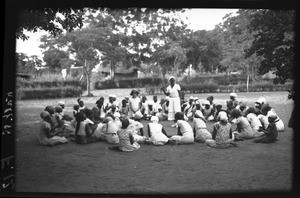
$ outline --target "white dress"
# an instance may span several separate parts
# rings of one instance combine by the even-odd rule
[[[119,143],[119,139],[117,134],[117,130],[118,131],[120,130],[122,125],[120,120],[116,119],[118,120],[113,120],[108,122],[107,127],[107,131],[105,135],[106,137],[107,142],[111,144],[117,144]]]
[[[162,130],[163,126],[161,124],[157,123],[149,123],[148,126],[149,126],[150,134],[151,134],[150,141],[153,142],[154,145],[163,145],[167,143],[169,139],[166,135],[162,133]]]
[[[194,128],[196,133],[195,140],[196,141],[198,141],[202,143],[205,143],[206,140],[211,139],[212,139],[212,135],[211,134],[207,129],[207,127],[204,121],[200,118],[194,118],[193,121]]]
[[[180,131],[182,134],[182,136],[178,135],[175,135],[170,138],[170,140],[173,140],[177,142],[178,143],[183,144],[187,144],[194,143],[194,137],[193,130],[189,123],[183,120],[178,120],[177,122],[177,126],[180,127]]]
[[[145,141],[146,137],[147,136],[143,136],[139,135],[139,132],[142,127],[143,129],[143,124],[140,123],[140,122],[130,119],[129,120],[129,126],[126,128],[130,131],[132,131],[132,135],[133,137],[135,142],[141,142]]]
[[[258,131],[259,129],[262,125],[259,119],[256,115],[257,114],[251,113],[249,113],[246,117],[249,122],[251,126],[254,131]]]
[[[129,117],[134,117],[134,112],[135,112],[141,109],[139,108],[140,106],[141,99],[138,97],[135,98],[130,98],[129,101],[129,108],[130,106],[129,111]]]
[[[169,107],[168,116],[168,120],[173,120],[176,118],[174,117],[176,112],[181,112],[181,106],[180,101],[179,92],[181,89],[181,87],[177,84],[176,84],[172,87],[169,85],[167,88],[167,93],[169,93]]]

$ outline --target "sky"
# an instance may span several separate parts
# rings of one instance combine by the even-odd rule
[[[223,21],[222,18],[227,14],[231,13],[235,14],[238,10],[239,9],[190,9],[185,12],[184,16],[188,18],[188,20],[189,28],[195,30],[210,30],[214,29],[215,26]],[[35,33],[29,32],[25,34],[29,36],[29,39],[25,41],[18,39],[16,43],[16,52],[21,52],[27,54],[28,56],[35,55],[36,55],[42,59],[42,51],[39,47],[40,43],[39,40],[41,36],[42,35],[47,33],[44,31],[39,31]]]

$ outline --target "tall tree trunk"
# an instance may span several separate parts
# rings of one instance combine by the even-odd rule
[[[90,80],[91,76],[88,71],[87,66],[87,61],[85,60],[84,66],[84,70],[86,75],[87,85],[87,96],[93,96],[92,92],[91,94],[90,84]]]
[[[113,60],[109,61],[111,62],[111,78],[114,83],[115,81],[115,64]]]

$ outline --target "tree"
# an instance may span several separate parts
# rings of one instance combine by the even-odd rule
[[[43,59],[47,66],[52,70],[60,70],[64,68],[70,67],[70,61],[68,53],[66,52],[53,47],[52,47],[46,51],[43,52],[44,56]]]
[[[39,29],[47,31],[53,36],[60,34],[64,31],[71,31],[77,28],[81,28],[83,25],[84,15],[85,9],[76,9],[74,10],[70,8],[45,8],[41,9],[25,9],[21,11],[18,17],[18,25],[16,31],[16,38],[24,40],[29,39],[24,32],[25,30],[35,32]]]
[[[246,52],[246,57],[250,57],[251,55],[256,54],[263,57],[261,64],[259,68],[259,73],[264,74],[270,71],[274,71],[276,78],[274,79],[274,83],[284,83],[288,79],[294,79],[293,70],[293,66],[295,65],[294,54],[294,46],[295,24],[295,11],[291,10],[257,10],[256,12],[252,13],[250,23],[248,27],[254,35],[254,40],[250,48]]]

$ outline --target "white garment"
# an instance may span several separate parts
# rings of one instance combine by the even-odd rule
[[[257,114],[251,113],[249,113],[246,117],[250,124],[253,130],[258,131],[259,129],[262,125],[262,124],[259,119],[256,115]]]
[[[277,117],[276,121],[275,119],[275,124],[278,131],[280,132],[284,131],[284,124],[283,122],[276,113],[274,109],[270,109],[272,110],[268,111],[267,116],[268,117],[271,115],[276,115]]]
[[[176,141],[178,143],[187,144],[194,143],[194,137],[193,130],[189,123],[183,120],[178,120],[176,124],[177,124],[178,127],[180,127],[180,131],[182,134],[182,136],[176,135],[173,136],[169,139]]]
[[[150,141],[153,142],[154,145],[163,145],[167,143],[169,139],[169,138],[162,133],[162,128],[164,127],[160,124],[156,123],[150,123],[148,124],[151,136]]]
[[[175,84],[172,88],[170,84],[167,88],[167,92],[169,93],[169,97],[171,98],[175,98],[179,97],[179,92],[181,89],[181,87],[177,84]]]
[[[161,109],[162,108],[159,102],[159,101],[154,102],[153,100],[152,102],[151,105],[152,103],[153,112],[156,113],[160,110],[158,109]]]
[[[181,108],[180,99],[179,97],[175,98],[170,98],[169,100],[168,115],[168,120],[170,121],[175,119],[175,113],[177,112],[181,112]]]
[[[137,98],[130,98],[129,101],[129,116],[132,117],[134,116],[134,113],[140,109],[140,103],[141,101],[139,97],[135,97]]]
[[[200,118],[194,118],[193,121],[193,126],[196,134],[195,136],[195,140],[196,140],[202,143],[205,143],[206,140],[211,139],[212,139],[212,135],[211,134],[207,129],[206,127],[207,127],[205,122]]]

